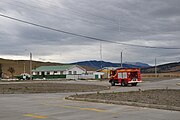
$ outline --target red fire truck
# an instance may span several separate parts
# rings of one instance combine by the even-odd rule
[[[111,70],[110,73],[110,77],[109,84],[110,82],[112,86],[115,86],[115,84],[121,84],[123,86],[127,86],[129,84],[133,85],[131,86],[136,86],[138,82],[139,83],[142,82],[141,79],[140,73],[140,69],[138,68],[119,68],[115,70]]]

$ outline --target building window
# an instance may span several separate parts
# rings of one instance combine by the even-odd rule
[[[63,71],[60,71],[60,74],[63,75]]]
[[[54,74],[57,74],[57,71],[54,71]]]
[[[73,71],[73,74],[76,75],[77,73],[77,71]]]
[[[69,71],[70,76],[72,73],[72,71]]]

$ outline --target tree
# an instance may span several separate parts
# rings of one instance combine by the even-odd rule
[[[0,64],[0,78],[2,78],[2,64]]]
[[[9,67],[8,70],[11,74],[12,78],[14,77],[15,69],[13,67]]]

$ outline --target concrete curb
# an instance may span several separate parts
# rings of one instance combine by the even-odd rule
[[[123,105],[134,106],[142,107],[153,108],[158,109],[169,110],[176,111],[180,111],[180,107],[170,106],[163,105],[149,104],[141,103],[133,102],[119,101],[105,100],[96,99],[82,98],[68,97],[67,97],[64,99],[71,100],[83,101],[92,102],[102,103],[113,104]]]
[[[180,86],[180,83],[175,84],[179,86]]]

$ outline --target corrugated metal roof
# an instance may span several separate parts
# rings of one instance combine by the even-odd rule
[[[77,65],[63,65],[59,66],[41,66],[31,71],[35,71],[33,72],[38,71],[63,71],[71,68]]]

